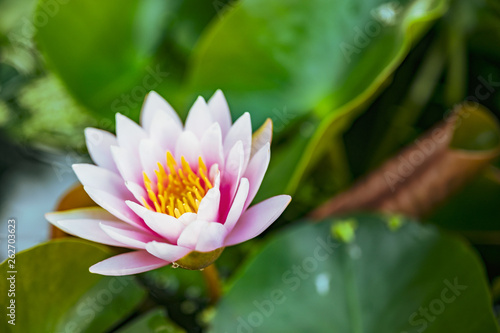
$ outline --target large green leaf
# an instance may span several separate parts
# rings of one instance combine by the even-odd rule
[[[318,128],[314,136],[295,140],[297,145],[290,145],[284,148],[305,153],[283,153],[287,158],[279,164],[286,164],[286,169],[273,162],[269,169],[289,180],[279,186],[270,185],[271,191],[266,196],[285,191],[292,193],[316,155],[324,152],[318,147],[332,141],[331,137],[341,132],[364,103],[379,90],[432,20],[443,14],[447,4],[447,0],[410,0],[399,2],[388,2],[380,0],[365,1],[285,0],[268,1],[262,0],[243,0],[207,31],[194,54],[189,81],[190,90],[207,95],[217,88],[223,89],[227,96],[235,116],[250,110],[255,125],[261,124],[266,117],[271,117],[277,127],[285,127],[297,121],[301,116],[314,110],[314,116],[306,125]],[[341,170],[346,168],[340,154],[335,167]]]
[[[11,287],[8,280],[4,278],[0,281],[0,289],[4,295],[0,299],[0,305],[4,310],[10,303],[10,299],[15,299],[15,326],[8,324],[5,317],[1,322],[0,327],[2,332],[72,332],[76,330],[83,332],[103,332],[111,328],[120,320],[129,315],[145,296],[145,292],[135,281],[132,276],[120,277],[107,277],[90,273],[88,269],[91,265],[108,257],[110,253],[104,247],[91,244],[80,240],[64,239],[43,244],[17,254],[15,260],[15,267],[17,271],[15,282],[15,297],[7,298],[5,292]],[[5,261],[0,266],[3,273],[11,270],[8,266],[12,262]]]
[[[167,22],[165,17],[176,3],[157,0],[129,0],[123,1],[113,0],[100,3],[86,0],[72,1],[61,3],[48,0],[40,0],[34,19],[41,20],[41,24],[36,24],[38,41],[50,67],[57,72],[75,96],[93,111],[106,113],[110,115],[119,112],[136,116],[146,92],[153,89],[168,78],[169,72],[162,64],[153,61],[154,54],[162,36],[163,28]]]
[[[376,90],[408,51],[411,43],[419,34],[427,21],[442,15],[446,1],[436,0],[404,1],[400,3],[389,3],[380,0],[364,1],[335,1],[315,0],[311,1],[283,0],[270,1],[260,0],[242,0],[204,35],[194,56],[191,79],[191,86],[198,92],[209,93],[218,88],[223,89],[234,106],[236,115],[250,109],[257,125],[261,123],[276,109],[281,111],[285,106],[293,115],[319,109],[324,114],[350,102],[360,95]]]
[[[432,226],[424,226],[395,217],[386,218],[374,216],[358,216],[349,222],[337,221],[335,230],[347,243],[331,239],[331,224],[328,220],[319,224],[304,224],[294,227],[271,240],[264,248],[240,273],[232,287],[220,302],[213,323],[212,332],[236,331],[243,332],[393,332],[489,332],[499,332],[493,315],[491,301],[482,267],[476,254],[459,239],[442,233]]]

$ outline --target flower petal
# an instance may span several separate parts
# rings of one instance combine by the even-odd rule
[[[201,220],[195,220],[185,227],[185,228],[179,237],[177,243],[178,245],[195,250],[198,242],[199,238],[204,231],[207,227],[209,222]],[[217,223],[216,221],[211,223]]]
[[[115,136],[109,132],[98,129],[92,128],[86,128],[85,131],[86,145],[89,153],[92,159],[97,165],[107,169],[118,174],[118,170],[110,152],[110,147],[118,145],[117,141]]]
[[[205,227],[203,231],[200,235],[196,245],[195,250],[199,252],[209,252],[224,246],[224,241],[227,234],[227,230],[222,224],[215,222],[207,222],[207,226]]]
[[[251,154],[250,157],[251,158],[263,147],[267,144],[270,144],[272,140],[273,125],[272,121],[269,117],[264,123],[258,130],[253,133],[252,138]]]
[[[141,124],[144,129],[149,132],[152,128],[154,123],[155,117],[160,114],[167,116],[180,127],[182,128],[182,123],[178,115],[168,102],[159,95],[155,91],[151,91],[146,97],[146,98],[141,111]]]
[[[156,182],[157,176],[156,178],[155,170],[158,170],[158,162],[165,166],[166,156],[165,151],[163,151],[155,141],[149,139],[141,140],[139,151],[140,158],[142,169],[148,176],[151,181]]]
[[[181,221],[172,216],[165,214],[154,212],[136,203],[131,201],[127,201],[126,203],[130,209],[131,209],[139,216],[143,219],[145,224],[152,230],[172,243],[176,243],[179,236],[183,230],[186,225]]]
[[[230,232],[234,227],[241,215],[244,210],[244,206],[249,192],[249,183],[248,179],[242,178],[239,185],[238,190],[235,196],[234,200],[225,220],[224,225],[226,229]]]
[[[143,186],[142,186],[130,181],[126,181],[128,182],[125,182],[125,185],[129,191],[133,194],[134,198],[140,203],[142,202],[142,198],[147,198],[148,196],[146,191]]]
[[[266,143],[252,158],[249,163],[247,168],[243,176],[247,178],[250,184],[250,187],[247,199],[244,208],[245,211],[251,203],[257,193],[259,189],[268,167],[270,160],[270,144]]]
[[[238,141],[241,141],[243,145],[244,157],[244,165],[243,169],[245,169],[249,159],[251,150],[252,140],[252,127],[251,122],[250,115],[247,111],[239,118],[236,121],[230,129],[227,135],[224,140],[224,151],[227,156],[231,150]]]
[[[280,195],[268,199],[250,208],[243,214],[232,231],[226,237],[224,245],[229,246],[237,244],[253,238],[259,235],[273,223],[281,214],[285,209],[291,200],[291,197],[287,195]]]
[[[108,236],[122,244],[127,247],[132,248],[141,249],[145,249],[145,244],[154,240],[161,240],[159,237],[155,236],[151,233],[146,233],[141,231],[135,230],[128,228],[122,228],[117,226],[113,226],[106,223],[100,223],[99,226]]]
[[[164,260],[158,258],[150,254],[146,251],[134,251],[117,255],[102,261],[90,267],[89,270],[92,273],[113,276],[118,276],[136,274],[151,270],[171,264]]]
[[[116,146],[111,146],[111,152],[120,174],[125,181],[131,181],[140,185],[143,181],[142,168],[138,154],[135,157],[129,153],[126,149]]]
[[[209,99],[208,104],[212,117],[215,122],[219,123],[221,129],[222,137],[225,137],[228,132],[230,128],[232,123],[230,111],[227,102],[223,93],[221,90],[217,90],[211,98]]]
[[[60,212],[48,213],[45,216],[50,223],[69,234],[95,242],[113,246],[124,247],[126,246],[124,244],[110,237],[99,227],[101,223],[114,227],[129,230],[136,230],[136,228],[121,221],[117,221],[116,218],[100,207],[93,207],[91,208],[87,208],[71,210]]]
[[[202,96],[199,96],[191,108],[187,116],[186,120],[185,129],[192,132],[200,139],[201,139],[206,129],[212,125],[213,121],[209,108]]]
[[[198,159],[201,155],[200,143],[198,139],[194,133],[187,130],[182,132],[177,141],[175,151],[175,157],[177,161],[180,161],[183,155],[186,160],[192,169],[196,169],[198,166]]]
[[[219,188],[220,184],[220,173],[216,177],[214,185],[206,194],[202,199],[199,205],[197,213],[199,219],[213,222],[217,221],[219,216],[220,192]]]
[[[201,144],[202,157],[204,162],[209,169],[213,164],[218,164],[222,169],[224,166],[224,151],[222,141],[222,135],[220,125],[217,123],[213,123],[206,131],[203,136],[200,142]]]
[[[144,223],[125,203],[125,201],[104,191],[88,186],[84,186],[84,189],[94,202],[95,202],[100,206],[119,219],[142,229],[147,229],[144,224]]]
[[[191,249],[180,246],[170,244],[166,243],[153,241],[146,245],[146,250],[150,253],[156,257],[160,258],[167,261],[174,262],[179,259],[180,259],[192,251]]]
[[[123,115],[117,112],[116,117],[116,129],[117,139],[119,146],[126,149],[130,153],[138,156],[138,152],[139,146],[140,141],[147,138],[147,134],[140,126],[130,119]]]
[[[117,174],[107,169],[90,164],[73,164],[73,169],[82,185],[91,187],[102,190],[119,198],[128,199],[132,197],[131,193],[127,189],[122,178]]]
[[[153,123],[151,125],[150,136],[151,140],[155,141],[164,151],[171,150],[169,151],[174,151],[177,140],[183,129],[181,124],[171,118],[164,113],[156,113],[153,119]]]

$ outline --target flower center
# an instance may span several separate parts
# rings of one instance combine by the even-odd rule
[[[187,212],[197,213],[200,202],[212,185],[207,176],[207,169],[201,157],[199,157],[199,163],[198,172],[193,171],[184,157],[181,157],[181,165],[179,166],[170,152],[167,152],[166,163],[167,161],[167,172],[160,162],[158,162],[158,170],[155,170],[157,181],[155,185],[143,171],[144,182],[150,202],[149,204],[145,198],[142,198],[144,206],[153,211],[170,215],[178,218],[183,214]]]

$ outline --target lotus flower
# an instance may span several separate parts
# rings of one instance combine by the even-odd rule
[[[287,195],[275,196],[249,208],[260,186],[270,160],[270,142],[272,134],[272,123],[269,119],[252,135],[250,114],[244,113],[233,125],[227,103],[222,92],[218,90],[208,102],[200,96],[189,111],[185,126],[171,106],[155,92],[151,92],[147,97],[141,113],[141,126],[121,114],[116,114],[116,136],[98,129],[87,128],[85,132],[87,145],[91,157],[96,164],[74,164],[73,168],[88,195],[100,206],[46,214],[50,222],[67,233],[99,243],[132,249],[133,251],[113,256],[90,267],[91,272],[104,275],[126,275],[139,273],[170,264],[190,269],[202,269],[217,259],[224,247],[234,245],[258,236],[279,217],[291,200]]]

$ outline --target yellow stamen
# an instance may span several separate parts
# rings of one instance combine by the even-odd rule
[[[162,163],[158,162],[158,168],[154,171],[157,178],[157,182],[155,188],[145,172],[143,172],[144,183],[147,194],[147,198],[142,198],[142,202],[145,207],[150,210],[178,217],[187,212],[197,212],[202,199],[213,186],[207,175],[207,168],[200,156],[198,160],[198,169],[195,173],[183,156],[179,166],[171,153],[167,151],[166,158],[166,168]]]

